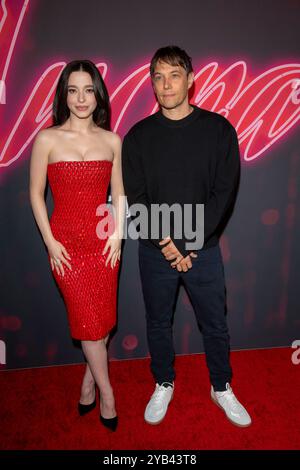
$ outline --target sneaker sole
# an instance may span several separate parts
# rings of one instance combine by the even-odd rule
[[[169,402],[166,412],[162,418],[158,421],[153,422],[149,421],[145,418],[145,417],[144,415],[144,419],[147,424],[153,425],[157,425],[161,423],[164,419],[167,413],[168,409],[168,408],[170,404],[173,399],[173,394]]]
[[[227,419],[234,425],[238,427],[240,427],[244,428],[249,427],[252,423],[252,421],[251,420],[249,424],[244,424],[246,425],[236,423],[236,422],[229,418],[225,411],[214,398],[211,394],[211,399],[213,402],[215,404],[223,411]]]

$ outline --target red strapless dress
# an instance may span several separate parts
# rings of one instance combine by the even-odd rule
[[[99,239],[96,232],[97,225],[102,218],[96,215],[97,206],[106,203],[107,192],[111,177],[112,163],[106,160],[99,161],[62,161],[48,165],[48,178],[54,201],[54,209],[50,221],[53,237],[64,245],[71,257],[70,263],[73,270],[64,265],[65,276],[58,275],[54,269],[53,274],[62,294],[66,305],[71,334],[73,338],[83,340],[97,340],[105,337],[116,323],[116,311],[117,281],[119,262],[113,270],[110,265],[105,266],[105,261],[109,251],[104,255],[102,253],[107,239]]]

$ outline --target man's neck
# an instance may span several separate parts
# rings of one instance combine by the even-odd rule
[[[164,116],[169,119],[174,120],[178,120],[182,119],[186,117],[190,114],[192,113],[194,108],[187,102],[183,107],[182,105],[172,109],[168,109],[161,107],[161,111]]]

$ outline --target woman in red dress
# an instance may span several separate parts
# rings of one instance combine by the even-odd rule
[[[107,344],[109,333],[116,323],[117,278],[120,259],[124,217],[124,193],[121,169],[121,140],[115,133],[109,131],[110,111],[108,94],[102,78],[96,66],[90,61],[83,60],[70,62],[64,69],[58,83],[53,106],[53,126],[39,132],[33,146],[30,169],[30,195],[33,212],[47,248],[53,275],[64,297],[72,337],[81,340],[82,348],[87,361],[78,408],[81,416],[96,407],[96,385],[100,392],[100,419],[103,424],[115,431],[117,424],[117,416],[113,392],[108,375]],[[54,209],[49,223],[44,195],[47,178],[53,195]],[[108,185],[111,189],[113,215],[105,213]]]

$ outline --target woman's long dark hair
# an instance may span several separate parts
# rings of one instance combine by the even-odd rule
[[[93,119],[96,125],[105,129],[110,130],[110,115],[111,117],[109,97],[105,84],[100,73],[94,63],[88,60],[74,60],[66,65],[62,72],[58,82],[53,104],[53,125],[63,125],[70,116],[70,111],[67,105],[68,81],[71,73],[77,71],[82,71],[86,72],[91,76],[97,105],[93,113]]]

